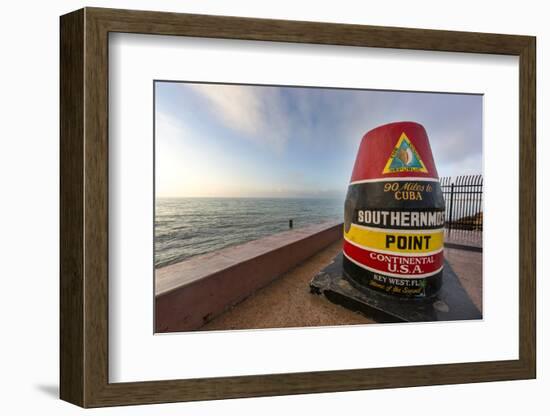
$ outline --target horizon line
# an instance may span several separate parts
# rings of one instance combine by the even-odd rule
[[[155,199],[166,199],[189,198],[200,198],[207,199],[205,198],[218,199],[336,199],[345,198],[345,194],[339,196],[283,196],[156,196],[155,194]]]

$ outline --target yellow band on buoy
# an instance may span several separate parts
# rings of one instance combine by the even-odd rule
[[[351,224],[349,231],[344,233],[345,239],[350,242],[356,245],[375,250],[388,251],[398,253],[430,253],[441,249],[443,245],[444,232],[442,229],[434,230],[418,230],[420,231],[382,229],[378,229]]]

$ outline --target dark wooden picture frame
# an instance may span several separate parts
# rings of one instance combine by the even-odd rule
[[[60,112],[61,160],[60,177],[60,395],[63,400],[85,407],[90,407],[327,392],[536,378],[536,274],[536,165],[535,137],[536,119],[536,42],[535,37],[337,24],[91,8],[85,8],[63,16],[60,20]],[[122,383],[110,383],[108,377],[108,128],[108,34],[115,32],[286,42],[510,55],[519,56],[519,141],[518,146],[520,166],[519,189],[519,359],[513,360],[280,374]]]

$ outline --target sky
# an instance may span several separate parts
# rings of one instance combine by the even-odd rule
[[[256,197],[343,198],[347,189],[359,143],[366,132],[380,125],[397,121],[415,121],[423,125],[427,131],[439,177],[482,173],[482,96],[475,95],[316,88],[163,82],[157,81],[155,85],[155,185],[157,197]]]

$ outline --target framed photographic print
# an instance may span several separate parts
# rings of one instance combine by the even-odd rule
[[[401,387],[535,378],[536,372],[535,293],[535,37],[90,8],[61,16],[61,399],[86,407]]]

